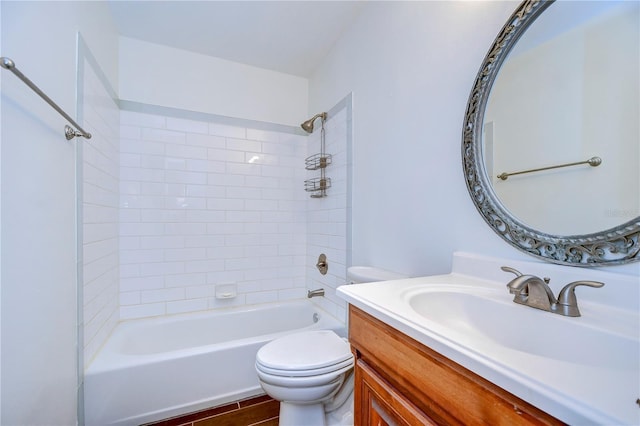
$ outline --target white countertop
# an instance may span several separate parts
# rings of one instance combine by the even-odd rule
[[[580,303],[581,295],[592,289],[577,291],[582,317],[570,318],[515,304],[505,285],[512,277],[505,273],[502,281],[479,278],[456,272],[468,270],[468,265],[462,266],[459,258],[450,274],[365,284],[344,285],[338,288],[338,295],[357,307],[533,405],[567,423],[574,425],[600,424],[601,425],[640,425],[640,409],[635,400],[640,397],[639,320],[637,309],[626,309],[584,301]],[[578,353],[590,353],[578,362],[560,353],[547,357],[545,345],[532,346],[531,351],[517,350],[507,344],[498,344],[496,339],[479,334],[461,322],[462,318],[450,318],[458,323],[451,327],[441,322],[433,321],[417,312],[408,302],[409,295],[427,291],[439,291],[443,289],[447,292],[468,292],[485,296],[506,312],[516,312],[504,319],[504,323],[492,329],[490,334],[494,336],[513,336],[517,333],[536,335],[539,342],[548,340],[553,345],[554,329],[578,325],[583,330],[609,333],[625,343],[622,350],[607,352],[606,342],[581,341],[570,342]],[[527,317],[526,328],[517,322],[522,312]],[[588,271],[578,269],[581,279],[587,279]],[[520,272],[536,273],[534,269]],[[530,324],[540,324],[539,330]],[[528,265],[515,265],[521,268]]]

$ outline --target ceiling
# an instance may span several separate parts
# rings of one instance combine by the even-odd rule
[[[130,1],[108,0],[118,32],[124,36],[195,52],[249,65],[304,77],[309,77],[345,30],[360,12],[366,1],[151,1]]]

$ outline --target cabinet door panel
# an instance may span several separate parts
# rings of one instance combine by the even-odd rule
[[[522,425],[564,425],[560,421],[431,349],[355,307],[350,306],[349,329],[350,342],[358,360],[365,363],[370,370],[375,370],[376,375],[412,404],[418,410],[437,424],[468,426],[477,425],[505,426]]]
[[[356,398],[360,398],[361,420],[361,425],[374,426],[416,426],[435,425],[435,423],[404,397],[362,360],[358,360],[356,364],[357,378],[360,385],[356,392]]]

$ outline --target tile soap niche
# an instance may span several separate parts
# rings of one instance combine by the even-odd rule
[[[321,118],[321,133],[320,137],[321,141],[320,153],[315,154],[310,156],[305,159],[305,166],[306,170],[320,170],[320,177],[305,180],[305,191],[311,192],[311,198],[322,198],[327,196],[326,190],[331,187],[331,179],[325,176],[325,168],[332,163],[332,155],[325,153],[325,131],[324,124],[327,118],[327,112],[316,114],[316,115],[310,119],[304,122],[301,126],[306,132],[313,133],[314,122],[317,118]]]
[[[220,284],[215,286],[215,295],[216,299],[229,299],[237,297],[237,285],[234,283],[226,283],[224,284]]]

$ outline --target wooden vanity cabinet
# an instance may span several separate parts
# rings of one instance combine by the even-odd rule
[[[374,425],[509,425],[564,425],[562,422],[522,400],[359,309],[349,305],[349,337],[356,360],[355,369],[354,412],[355,426]]]

